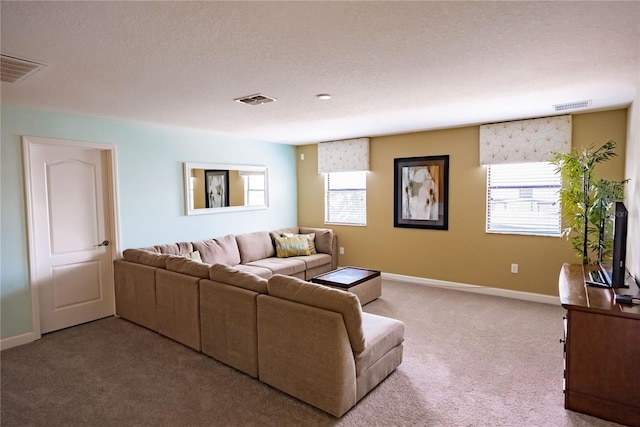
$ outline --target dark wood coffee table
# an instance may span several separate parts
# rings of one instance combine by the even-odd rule
[[[366,269],[353,267],[343,267],[312,278],[311,282],[342,289],[355,294],[359,298],[361,305],[365,305],[381,296],[381,276],[380,271]]]

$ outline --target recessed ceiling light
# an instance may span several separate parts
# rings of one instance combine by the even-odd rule
[[[317,94],[316,97],[321,100],[327,100],[331,99],[331,95],[329,94]]]

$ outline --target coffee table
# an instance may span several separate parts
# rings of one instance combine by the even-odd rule
[[[311,278],[311,282],[342,289],[353,293],[359,298],[361,305],[365,305],[381,296],[381,276],[380,271],[366,269],[354,267],[344,267]]]

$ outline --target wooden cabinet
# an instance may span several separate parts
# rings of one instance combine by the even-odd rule
[[[584,282],[588,267],[575,264],[565,264],[562,268],[559,280],[559,290],[561,303],[567,310],[565,321],[565,408],[630,426],[640,427],[640,305],[620,305],[614,303],[614,293],[638,295],[639,290],[637,285],[631,277],[626,278],[630,288],[610,289],[585,286]]]

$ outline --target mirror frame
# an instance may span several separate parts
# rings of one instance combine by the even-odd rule
[[[250,165],[217,164],[205,163],[184,162],[184,183],[183,188],[184,192],[185,210],[186,215],[198,215],[218,213],[224,213],[267,209],[269,205],[268,170],[266,166]],[[203,208],[193,209],[194,203],[191,196],[190,185],[191,169],[205,169],[203,170],[213,169],[264,172],[265,186],[265,202],[263,205],[249,206],[235,206],[208,208]]]

